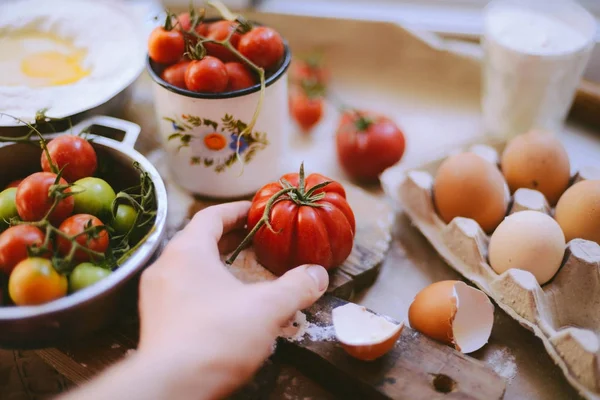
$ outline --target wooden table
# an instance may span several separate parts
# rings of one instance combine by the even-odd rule
[[[428,72],[419,70],[420,63],[432,61],[430,51],[416,44],[406,53],[391,55],[386,59],[387,63],[397,63],[397,70],[381,66],[382,60],[375,49],[370,49],[366,44],[360,59],[351,51],[335,45],[360,30],[367,33],[360,39],[366,41],[385,35],[398,35],[397,40],[408,46],[405,32],[397,33],[385,24],[363,23],[361,27],[354,23],[326,20],[321,28],[313,24],[310,28],[339,32],[322,40],[322,44],[331,52],[333,75],[342,95],[355,100],[357,106],[376,106],[399,119],[408,134],[408,147],[405,162],[414,164],[426,157],[427,141],[445,147],[457,140],[467,139],[478,133],[478,68],[470,61],[454,61],[449,75],[454,81],[443,86],[431,84],[431,74],[446,71],[451,60],[448,55],[437,55],[437,64]],[[73,353],[54,350],[14,352],[0,351],[0,398],[29,399],[63,391],[75,383],[83,382],[123,355],[125,349],[135,345],[136,323],[126,321],[121,323],[121,330],[130,331],[128,335],[117,334],[109,329],[82,342],[72,344]],[[574,399],[578,397],[544,350],[540,341],[497,308],[491,342],[472,356],[487,363],[508,382],[505,399]],[[399,320],[406,320],[408,306],[417,292],[429,283],[444,279],[460,279],[459,275],[444,263],[420,233],[410,223],[404,215],[398,215],[388,256],[382,265],[379,276],[372,287],[357,295],[354,300],[375,310]],[[272,382],[266,397],[276,399],[331,398],[335,397],[291,366],[274,360],[275,365],[256,379]],[[135,84],[132,100],[120,116],[142,125],[142,137],[137,147],[143,153],[157,147],[149,78],[144,76]],[[341,174],[332,158],[311,150],[310,141],[331,138],[336,113],[328,109],[328,116],[310,140],[294,134],[291,145],[299,151],[290,160],[291,164],[303,158],[309,161],[312,167],[335,177]],[[581,128],[572,126],[562,138],[571,154],[577,154],[576,164],[599,160],[600,141]],[[285,33],[291,43],[303,47],[302,37],[307,20],[299,16],[283,19],[261,15],[261,20]],[[431,103],[431,121],[420,117],[417,110]],[[64,377],[40,360],[40,355],[51,363]],[[383,196],[379,187],[369,187],[368,191]],[[412,93],[410,100],[398,97],[398,93]],[[378,71],[367,76],[364,71]],[[322,151],[332,151],[325,145]],[[390,81],[397,85],[390,89]],[[413,79],[405,80],[409,73]]]

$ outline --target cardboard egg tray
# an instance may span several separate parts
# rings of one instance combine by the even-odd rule
[[[417,169],[405,169],[401,166],[395,166],[385,171],[381,178],[385,191],[402,209],[448,264],[486,293],[506,312],[541,339],[548,353],[562,370],[570,383],[587,399],[600,399],[600,247],[597,243],[581,239],[574,239],[568,243],[562,266],[551,281],[541,286],[530,272],[518,269],[511,269],[499,275],[489,265],[487,255],[489,237],[473,219],[457,217],[447,225],[437,214],[432,200],[432,190],[435,174],[442,161],[448,154]],[[511,198],[507,214],[525,210],[541,211],[551,215],[552,211],[541,192],[520,188]],[[451,153],[470,150],[497,164],[499,157],[506,143],[489,139],[486,143],[468,144]],[[585,179],[600,179],[600,171],[592,166],[579,169],[573,178],[573,182]]]

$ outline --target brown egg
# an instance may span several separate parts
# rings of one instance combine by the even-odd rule
[[[552,134],[534,130],[526,134],[520,135],[510,141],[502,154],[501,163],[502,171],[512,193],[520,188],[534,189],[541,192],[552,206],[556,205],[563,192],[567,189],[570,179],[570,165],[567,153],[560,141]]]
[[[490,337],[494,318],[494,307],[490,300],[483,292],[460,281],[441,281],[430,285],[417,294],[409,309],[409,322],[412,327],[428,337],[453,346],[458,350],[467,353],[476,351],[486,344]]]
[[[497,227],[504,218],[508,205],[508,201],[506,184],[500,171],[493,165],[474,153],[462,153],[450,157],[445,160],[437,171],[433,191],[433,197],[435,205],[440,216],[446,223],[450,223],[454,217],[464,217],[474,219],[482,228],[485,232],[490,233]]]
[[[600,245],[600,180],[587,180],[576,183],[565,192],[560,199],[556,207],[555,218],[563,231],[567,241],[578,238],[594,241]]]
[[[453,344],[452,321],[457,311],[456,298],[454,295],[454,286],[458,281],[447,280],[434,283],[425,288],[420,292],[416,296],[409,308],[408,316],[411,327],[431,338],[447,344]]]

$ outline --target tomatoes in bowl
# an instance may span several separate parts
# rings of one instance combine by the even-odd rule
[[[345,172],[355,180],[364,181],[376,181],[381,173],[386,169],[397,163],[403,156],[405,148],[405,138],[403,133],[392,120],[384,116],[352,110],[342,113],[336,133],[336,143],[338,159]]]
[[[50,164],[50,160],[52,161],[58,170],[62,170],[62,177],[69,182],[73,182],[82,178],[91,176],[95,173],[97,166],[97,156],[95,150],[87,140],[78,136],[72,135],[62,135],[50,141],[47,146],[50,159],[48,159],[48,155],[44,152],[41,157],[41,165],[44,172],[53,172]]]
[[[67,183],[63,178],[58,179],[56,174],[48,172],[39,172],[31,175],[22,181],[17,190],[15,200],[18,214],[23,221],[41,221],[51,209],[55,200],[51,189],[57,185],[66,187]],[[57,205],[52,211],[48,217],[51,223],[56,224],[60,223],[72,213],[74,206],[74,200],[72,196],[59,200]],[[70,192],[71,188],[65,188],[64,193]]]
[[[18,263],[22,261],[28,257],[28,252],[35,247],[39,248],[45,243],[45,233],[36,227],[28,225],[17,225],[9,228],[0,235],[0,270],[9,276]],[[49,251],[44,251],[43,258],[49,258],[53,254]]]
[[[67,219],[60,225],[59,230],[65,235],[73,239],[82,247],[98,253],[104,253],[108,249],[109,243],[109,237],[106,229],[94,229],[105,225],[97,218],[88,214],[78,214],[72,216]],[[63,236],[59,236],[57,239],[58,252],[63,256],[68,256],[72,248],[73,244]],[[77,249],[74,254],[73,259],[79,262],[94,260],[94,256],[82,249]]]
[[[304,172],[302,167],[299,173],[290,173],[282,176],[279,181],[267,184],[255,194],[248,216],[247,224],[250,232],[245,242],[251,240],[258,261],[276,275],[281,275],[292,268],[305,264],[317,264],[329,269],[335,268],[344,262],[352,250],[356,226],[354,214],[346,199],[346,194],[342,185],[320,174],[314,173],[304,178]],[[227,261],[232,262],[238,251]]]

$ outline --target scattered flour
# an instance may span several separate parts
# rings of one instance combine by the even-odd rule
[[[506,349],[497,349],[491,352],[486,361],[494,370],[497,373],[501,376],[507,379],[509,383],[510,383],[517,373],[517,367],[516,360],[513,354],[509,350],[505,348]]]
[[[115,349],[120,348],[120,345],[115,343],[116,344],[113,344],[111,345],[111,349]]]
[[[332,341],[336,340],[335,332],[332,325],[322,326],[307,321],[305,314],[299,311],[289,323],[289,324],[282,328],[280,336],[285,338],[290,341],[295,342],[301,341],[307,338],[314,342],[317,341]]]

